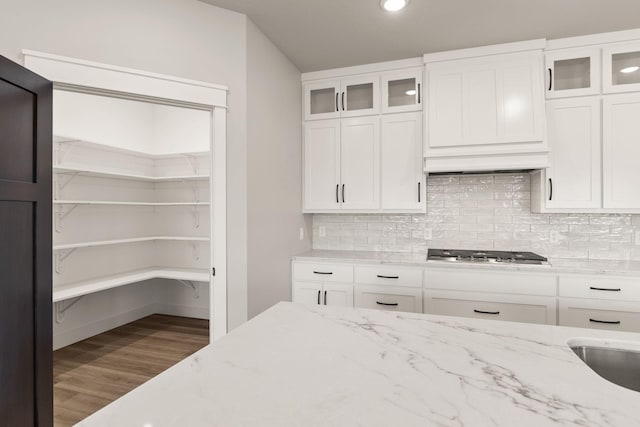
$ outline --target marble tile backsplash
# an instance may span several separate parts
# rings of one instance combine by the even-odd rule
[[[516,173],[489,175],[452,175],[427,177],[427,214],[382,215],[314,214],[313,219],[313,249],[425,253],[430,248],[521,250],[532,251],[544,256],[570,258],[640,260],[640,246],[635,245],[635,233],[640,230],[640,215],[620,214],[537,214],[530,211],[530,175]],[[320,238],[321,227],[326,235]]]

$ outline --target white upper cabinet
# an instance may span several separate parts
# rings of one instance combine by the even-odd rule
[[[340,94],[341,88],[339,79],[314,83],[309,83],[304,85],[304,98],[305,120],[339,118],[340,116]]]
[[[376,116],[335,120],[313,121],[305,123],[304,156],[304,212],[320,212],[350,210],[370,211],[380,209],[380,118]]]
[[[640,180],[640,169],[638,161],[640,157],[640,93],[632,94],[605,96],[603,100],[603,160],[604,208],[627,209],[640,209],[640,192],[637,187]]]
[[[545,59],[547,72],[546,81],[546,98],[551,98],[594,95],[600,92],[600,48],[581,49],[571,49],[552,51],[545,54]]]
[[[428,80],[428,129],[427,156],[452,156],[488,154],[521,153],[527,151],[546,151],[544,140],[544,96],[542,90],[542,61],[541,50],[436,62],[427,64]]]
[[[376,74],[355,77],[348,79],[342,80],[340,99],[341,117],[348,117],[379,114],[380,110],[379,76]]]
[[[409,69],[391,72],[382,74],[381,78],[382,96],[382,113],[396,113],[422,110],[423,99],[422,88],[423,67]]]
[[[359,118],[345,119],[341,121],[341,181],[340,196],[341,208],[355,210],[380,209],[380,117],[363,117]]]
[[[425,175],[423,171],[422,148],[422,114],[417,112],[388,115],[383,116],[382,121],[381,154],[381,208],[387,210],[399,209],[406,210],[423,210],[425,205]]]
[[[640,91],[640,42],[626,44],[617,44],[603,47],[603,93],[615,93],[635,91]]]
[[[586,97],[584,98],[560,99],[547,102],[547,120],[551,167],[546,170],[546,208],[599,208],[601,204],[601,157],[600,128],[600,97]]]
[[[340,119],[333,120],[315,121],[305,123],[304,130],[304,209],[328,210],[340,208],[339,192],[340,178]]]
[[[380,80],[378,74],[353,77],[346,79],[326,80],[308,83],[304,84],[304,98],[305,120],[314,120],[380,114]]]

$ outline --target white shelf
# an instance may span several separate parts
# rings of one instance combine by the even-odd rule
[[[185,269],[151,268],[110,276],[64,285],[53,289],[53,302],[57,302],[97,292],[156,278],[179,280],[185,280],[199,282],[209,282],[210,278],[209,270],[203,269]]]
[[[188,156],[204,156],[209,154],[209,151],[191,152],[183,153],[155,154],[127,149],[93,141],[89,141],[79,138],[69,136],[53,135],[53,143],[68,144],[79,144],[100,150],[124,154],[151,159],[157,159],[178,158]]]
[[[98,241],[94,241],[78,243],[57,245],[53,246],[53,250],[63,250],[81,248],[85,248],[103,246],[124,244],[133,243],[155,241],[176,241],[199,242],[207,242],[211,239],[204,237],[192,237],[170,236],[152,236],[150,237],[146,237],[123,239]]]
[[[53,205],[111,205],[134,206],[209,206],[210,202],[136,202],[114,201],[100,201],[78,200],[54,200]]]
[[[87,169],[88,168],[78,168],[67,166],[53,166],[53,172],[60,174],[64,174],[85,176],[94,177],[118,179],[151,182],[169,182],[192,181],[205,181],[209,180],[209,175],[196,175],[174,176],[161,176],[155,177],[140,175],[108,171]]]

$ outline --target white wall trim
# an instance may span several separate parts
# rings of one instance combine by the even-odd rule
[[[301,79],[304,83],[308,81],[342,77],[370,73],[383,72],[414,67],[421,67],[423,64],[421,57],[406,59],[361,65],[305,73],[301,74]]]
[[[627,42],[636,40],[640,40],[640,29],[634,29],[622,31],[594,34],[574,37],[548,40],[546,50],[552,50],[563,49],[587,46],[597,45],[610,43]]]
[[[227,108],[227,88],[223,86],[127,68],[28,50],[23,50],[24,60],[24,66],[54,82],[54,85],[69,85],[138,95],[144,97],[162,98],[191,104]]]
[[[470,48],[441,52],[426,54],[423,57],[424,63],[429,63],[484,56],[521,52],[535,50],[541,50],[545,48],[547,43],[546,39],[536,39],[534,40],[501,44]]]

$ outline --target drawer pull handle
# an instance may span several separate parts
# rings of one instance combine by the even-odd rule
[[[376,301],[376,304],[384,306],[397,306],[400,304],[396,303],[386,303],[378,301]]]
[[[621,321],[606,321],[590,318],[589,321],[593,323],[608,324],[621,324]]]
[[[313,271],[314,274],[323,275],[331,275],[334,273],[330,272],[325,272],[317,271]]]
[[[475,313],[484,314],[494,315],[498,315],[501,313],[498,311],[484,311],[475,309],[473,310]]]
[[[399,276],[391,276],[381,275],[377,275],[378,278],[391,279],[399,279]]]
[[[603,288],[590,286],[591,291],[592,290],[603,291],[607,291],[620,292],[621,290],[621,288]]]
[[[321,303],[320,298],[321,294],[321,290],[318,290],[317,300],[317,304],[320,305]]]
[[[327,303],[327,292],[325,289],[324,294],[324,304],[326,307]]]

